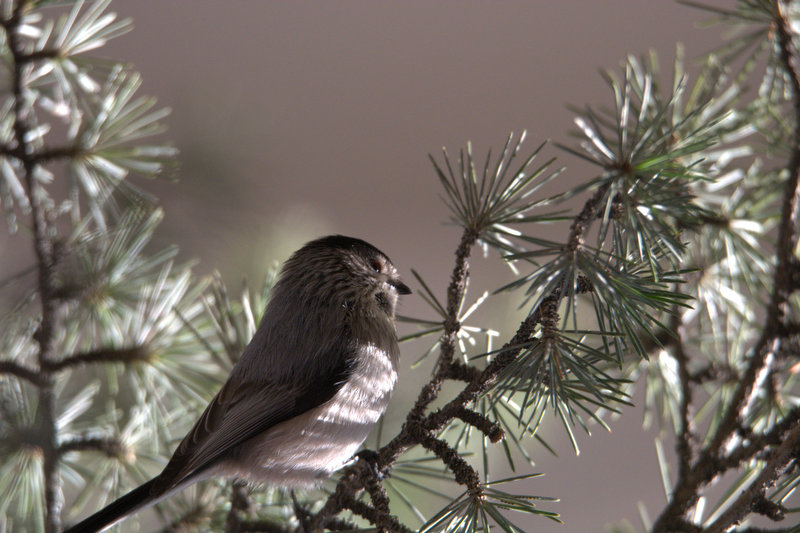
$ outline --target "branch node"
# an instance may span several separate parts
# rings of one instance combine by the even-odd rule
[[[468,383],[473,382],[480,378],[481,372],[478,368],[464,363],[457,359],[452,361],[447,370],[446,378],[461,381]]]
[[[785,519],[786,508],[779,504],[768,499],[763,494],[754,500],[751,506],[751,510],[756,513],[765,516],[774,521],[780,521]]]
[[[45,377],[34,370],[13,361],[0,361],[0,375],[7,374],[28,381],[38,387],[49,386],[49,381]]]
[[[57,449],[57,453],[60,455],[75,451],[97,451],[102,453],[108,457],[128,462],[133,461],[135,456],[132,450],[117,439],[104,438],[78,437],[61,443]]]

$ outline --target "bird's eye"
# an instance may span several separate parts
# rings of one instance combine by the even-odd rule
[[[382,270],[382,264],[377,260],[372,260],[370,264],[371,268],[377,273],[380,273]]]

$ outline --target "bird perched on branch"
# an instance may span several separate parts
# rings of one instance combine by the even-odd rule
[[[369,243],[355,238],[336,235],[313,240],[294,253],[283,267],[257,331],[232,370],[230,376],[181,443],[160,474],[64,532],[83,533],[99,531],[199,480],[216,477],[234,478],[286,487],[310,487],[327,478],[353,456],[386,408],[397,379],[398,344],[394,318],[398,295],[411,294],[387,256]]]

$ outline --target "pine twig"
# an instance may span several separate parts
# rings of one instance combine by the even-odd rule
[[[786,438],[789,431],[795,426],[800,424],[800,407],[795,407],[785,415],[783,419],[766,432],[758,435],[749,435],[746,444],[742,444],[733,450],[725,457],[717,461],[716,464],[721,473],[729,469],[733,469],[737,468],[744,462],[760,456],[764,451],[781,444]]]
[[[422,389],[415,404],[408,415],[406,424],[411,424],[421,419],[425,408],[438,397],[443,382],[451,370],[458,332],[461,326],[458,322],[458,314],[460,303],[463,298],[469,273],[468,259],[470,255],[472,246],[477,242],[478,234],[469,228],[463,232],[456,254],[456,260],[448,290],[447,316],[444,326],[444,331],[440,343],[440,354],[437,364],[437,369],[433,377]]]
[[[48,382],[43,378],[38,371],[19,364],[13,361],[0,361],[0,375],[5,374],[12,375],[18,378],[28,381],[38,387],[48,386]]]
[[[445,375],[446,379],[456,380],[468,383],[478,378],[480,373],[480,370],[474,366],[465,363],[455,358],[451,363]]]
[[[537,326],[542,320],[545,313],[542,308],[556,309],[564,294],[563,286],[559,286],[531,313],[520,323],[516,332],[483,370],[467,370],[468,366],[456,362],[453,357],[457,333],[460,328],[458,321],[458,308],[463,298],[469,271],[468,260],[471,248],[480,236],[472,228],[465,228],[456,252],[456,262],[448,289],[447,317],[436,371],[430,381],[424,385],[399,434],[379,450],[376,467],[378,471],[389,468],[405,450],[416,444],[420,444],[431,450],[446,463],[456,475],[457,480],[474,492],[481,492],[479,475],[447,445],[432,436],[452,420],[466,416],[466,407],[490,388],[502,370],[514,361],[518,355],[530,342]],[[329,517],[336,515],[370,481],[352,467],[346,469],[333,493],[312,521],[312,528],[318,528]],[[570,227],[568,251],[575,254],[583,244],[584,236],[597,214],[600,204],[610,185],[605,183],[588,199]],[[448,378],[466,381],[464,389],[453,399],[441,407],[425,415],[424,411],[438,396],[443,381]],[[577,293],[591,292],[592,286],[582,278],[578,279]],[[500,438],[497,431],[485,426],[491,437]]]
[[[81,437],[61,442],[57,449],[57,453],[61,456],[67,453],[77,451],[97,451],[102,453],[111,458],[118,458],[126,456],[128,451],[124,445],[119,440],[102,438],[91,438]]]
[[[366,489],[370,496],[375,510],[375,519],[374,523],[381,533],[388,533],[390,528],[397,520],[391,515],[389,505],[389,499],[383,486],[377,477],[374,476],[367,479]]]
[[[242,531],[242,526],[243,522],[241,518],[241,513],[245,513],[249,510],[250,504],[247,494],[246,488],[247,484],[239,479],[231,483],[230,509],[226,517],[225,528],[226,533],[238,533]]]
[[[778,227],[777,258],[773,276],[773,289],[766,311],[763,332],[752,351],[748,364],[740,378],[713,437],[683,478],[679,478],[672,493],[670,501],[654,524],[653,531],[657,533],[675,530],[676,524],[685,523],[685,516],[698,500],[700,488],[715,478],[719,472],[717,468],[725,445],[739,429],[761,381],[770,374],[770,368],[780,350],[782,338],[778,333],[783,328],[786,314],[785,309],[792,286],[792,269],[795,263],[793,254],[797,241],[798,201],[800,194],[800,78],[797,67],[798,59],[793,52],[791,27],[782,2],[774,21],[781,61],[790,81],[794,116],[793,149],[786,167],[789,175],[784,188],[780,222]],[[739,509],[744,515],[734,517],[726,512],[716,523],[735,523],[749,513],[753,499],[763,494],[764,486],[756,487],[755,481],[749,490],[741,495]],[[776,465],[771,469],[765,468],[759,478],[762,484],[774,480],[774,476],[780,469],[781,465]],[[752,500],[745,501],[745,495],[749,495]]]
[[[134,346],[117,348],[108,347],[75,354],[62,359],[48,362],[46,368],[52,372],[87,364],[108,363],[118,362],[127,363],[148,361],[153,355],[145,346],[138,345]]]
[[[398,521],[396,517],[382,514],[373,507],[362,501],[350,497],[346,502],[345,507],[374,524],[376,524],[382,521],[386,523],[386,531],[401,533],[413,533],[411,530]]]
[[[678,376],[680,381],[681,395],[679,408],[680,418],[680,425],[676,440],[676,452],[678,459],[678,479],[684,479],[688,474],[691,464],[693,451],[691,445],[693,434],[690,410],[692,401],[692,391],[691,374],[689,370],[689,358],[685,351],[680,332],[681,318],[677,308],[674,308],[671,320],[671,327],[675,340],[672,344],[672,351],[678,366]]]
[[[465,407],[463,407],[456,412],[455,416],[459,419],[481,431],[492,443],[499,442],[504,436],[504,432],[498,423],[492,421],[482,414]]]
[[[766,498],[766,491],[774,485],[775,481],[792,467],[798,465],[798,456],[800,448],[800,424],[796,424],[789,432],[787,436],[771,455],[769,460],[757,477],[739,496],[705,531],[709,533],[721,533],[736,525],[750,513],[761,509],[764,514],[775,520],[779,520],[783,517]]]
[[[42,479],[44,490],[45,514],[44,524],[46,533],[55,533],[61,530],[61,513],[63,502],[58,471],[57,430],[55,411],[55,397],[52,383],[54,378],[47,367],[54,357],[57,302],[55,295],[54,265],[55,259],[53,238],[51,234],[52,225],[43,200],[40,183],[36,177],[37,162],[31,155],[34,151],[28,135],[33,129],[33,111],[24,89],[24,71],[28,61],[21,33],[23,15],[28,8],[29,0],[18,0],[10,18],[3,22],[12,59],[11,91],[14,105],[13,114],[13,131],[29,203],[32,222],[32,234],[37,266],[37,288],[41,309],[41,318],[39,327],[34,337],[39,347],[37,356],[41,384],[38,388],[38,422],[42,435]]]
[[[476,471],[450,446],[444,441],[436,438],[429,434],[419,436],[420,443],[423,447],[432,452],[444,462],[453,473],[456,481],[472,493],[477,495],[481,493],[480,481],[480,477]]]

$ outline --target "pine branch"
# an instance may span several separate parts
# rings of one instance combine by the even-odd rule
[[[70,452],[81,451],[98,451],[111,458],[119,458],[127,455],[128,451],[124,445],[119,441],[115,439],[93,438],[82,437],[69,440],[60,443],[57,450],[58,455],[61,456]]]
[[[456,261],[448,291],[447,318],[435,375],[423,387],[400,432],[377,452],[377,459],[372,471],[381,471],[388,468],[409,448],[416,444],[420,444],[431,450],[453,470],[458,480],[478,496],[482,490],[476,472],[446,444],[432,436],[452,420],[466,416],[466,406],[473,402],[493,384],[502,370],[512,363],[523,348],[528,346],[536,327],[547,314],[547,310],[557,309],[563,294],[563,284],[556,287],[520,324],[516,332],[483,370],[469,370],[453,366],[456,335],[460,326],[457,320],[460,303],[463,299],[469,270],[468,256],[479,235],[473,228],[465,228],[456,252]],[[346,469],[335,490],[311,522],[312,529],[344,509],[348,501],[371,481],[369,468],[359,467],[363,460]],[[587,201],[571,225],[568,239],[570,252],[574,252],[583,245],[583,237],[597,213],[601,200],[608,190],[606,185],[600,187]],[[471,374],[471,379],[457,396],[442,407],[426,415],[423,410],[438,396],[443,381],[451,376],[461,378]],[[579,280],[577,292],[589,292],[593,288],[584,280]],[[485,428],[494,438],[499,434],[493,429]]]
[[[460,360],[454,359],[451,363],[445,374],[446,379],[456,380],[468,383],[478,378],[480,373],[480,370],[474,366],[464,363]]]
[[[38,387],[42,387],[49,386],[49,382],[42,377],[38,371],[18,364],[13,361],[0,361],[0,374],[5,374],[12,375],[30,382]]]
[[[398,523],[397,519],[391,515],[389,505],[389,498],[378,477],[373,476],[367,479],[366,489],[369,494],[373,504],[375,521],[373,522],[381,533],[388,533],[391,527]]]
[[[35,164],[43,164],[53,160],[77,158],[85,154],[84,150],[78,145],[55,147],[49,147],[37,148],[30,152],[25,152],[31,148],[22,145],[18,145],[14,147],[4,144],[0,146],[0,155],[15,158],[23,162],[27,159]]]
[[[773,293],[768,311],[767,329],[772,330],[783,324],[787,314],[785,307],[792,289],[792,280],[795,272],[796,260],[794,255],[798,238],[798,203],[800,199],[800,75],[798,69],[799,60],[793,40],[792,29],[788,11],[790,6],[788,1],[779,1],[778,6],[778,15],[774,21],[777,31],[781,62],[789,77],[794,115],[793,149],[787,166],[788,176],[784,189],[780,223],[778,228],[777,255]]]
[[[48,60],[57,59],[61,57],[61,51],[57,49],[41,49],[26,54],[22,54],[19,58],[20,63],[27,63],[39,61],[44,60]]]
[[[692,402],[692,378],[689,368],[689,358],[684,347],[680,330],[681,320],[677,309],[674,309],[671,322],[674,341],[671,346],[673,354],[678,364],[678,377],[680,381],[681,392],[680,405],[680,425],[676,441],[676,452],[679,464],[678,473],[678,479],[684,479],[688,474],[692,459],[693,451],[691,445],[693,435],[690,411]]]
[[[242,527],[243,522],[240,517],[240,513],[245,513],[249,510],[250,504],[247,494],[246,487],[246,483],[238,480],[231,483],[230,509],[226,517],[225,528],[226,533],[232,533],[242,531]]]
[[[153,354],[144,346],[129,346],[131,347],[116,348],[110,347],[74,354],[65,358],[54,361],[49,361],[46,367],[49,371],[53,372],[88,364],[96,364],[120,362],[127,364],[137,362],[145,362],[151,359]]]
[[[418,439],[423,447],[432,452],[443,461],[453,473],[456,481],[473,494],[479,495],[481,491],[480,484],[480,478],[477,472],[464,459],[459,456],[459,453],[442,440],[434,437],[428,433],[419,436]]]
[[[673,531],[681,524],[685,525],[685,516],[698,500],[700,489],[718,475],[721,456],[725,455],[725,445],[737,434],[763,379],[771,373],[771,367],[780,351],[782,336],[778,334],[785,326],[786,307],[792,288],[792,270],[795,263],[793,254],[797,243],[798,199],[800,195],[800,79],[790,25],[786,11],[786,4],[780,3],[774,19],[781,62],[791,82],[794,128],[791,155],[786,167],[788,175],[784,188],[776,251],[777,261],[774,269],[772,293],[767,308],[761,336],[755,345],[711,441],[700,453],[696,461],[688,469],[684,463],[686,455],[679,455],[684,476],[679,476],[669,502],[653,526],[653,533]],[[783,453],[763,470],[758,479],[717,522],[718,526],[735,524],[750,512],[756,499],[762,497],[766,489],[788,465],[792,458]],[[688,383],[689,375],[685,374],[682,379],[682,386]]]
[[[770,458],[757,477],[738,497],[718,519],[705,529],[709,533],[721,533],[740,523],[747,516],[752,512],[763,514],[774,520],[782,520],[785,516],[774,504],[766,499],[766,491],[773,486],[776,481],[792,467],[796,467],[800,458],[800,424],[795,424],[781,444],[770,454]]]
[[[45,532],[55,533],[61,529],[61,509],[63,504],[58,469],[57,429],[55,417],[55,397],[53,387],[53,375],[46,369],[54,357],[57,302],[55,297],[53,228],[43,201],[44,193],[36,177],[37,161],[30,155],[34,150],[28,135],[33,129],[33,111],[25,93],[23,85],[24,70],[28,61],[21,32],[22,18],[29,4],[28,0],[17,0],[11,18],[4,22],[8,44],[13,62],[11,83],[14,106],[14,118],[13,129],[31,213],[33,240],[38,272],[38,293],[41,309],[39,328],[34,337],[39,346],[37,357],[39,368],[39,389],[38,422],[45,437],[42,442],[42,475],[45,505]]]
[[[482,414],[462,406],[455,415],[457,418],[474,427],[480,431],[493,443],[499,442],[504,436],[503,430],[499,424],[490,420]]]
[[[388,516],[375,509],[362,501],[352,498],[347,501],[345,507],[374,524],[386,523],[381,532],[389,531],[399,533],[414,533],[410,529],[406,527],[393,516]]]
[[[436,371],[433,378],[425,385],[420,393],[414,406],[407,416],[407,424],[420,419],[426,407],[437,398],[443,382],[451,370],[458,332],[462,326],[458,322],[458,311],[465,292],[469,269],[468,260],[472,247],[478,239],[478,233],[472,228],[464,230],[461,240],[456,252],[456,263],[453,270],[448,291],[447,317],[444,326],[444,331],[440,344],[440,353]]]
[[[793,254],[797,241],[798,194],[800,196],[800,79],[795,68],[796,59],[793,53],[791,30],[781,8],[774,22],[778,29],[780,56],[784,66],[792,81],[792,96],[795,126],[792,154],[787,165],[788,177],[784,189],[776,252],[777,260],[773,277],[773,287],[762,334],[753,351],[753,355],[742,377],[717,431],[708,449],[708,455],[715,455],[719,453],[725,442],[735,431],[741,418],[757,389],[757,380],[769,370],[769,366],[780,348],[780,338],[774,334],[781,329],[786,312],[785,307],[789,295]]]

